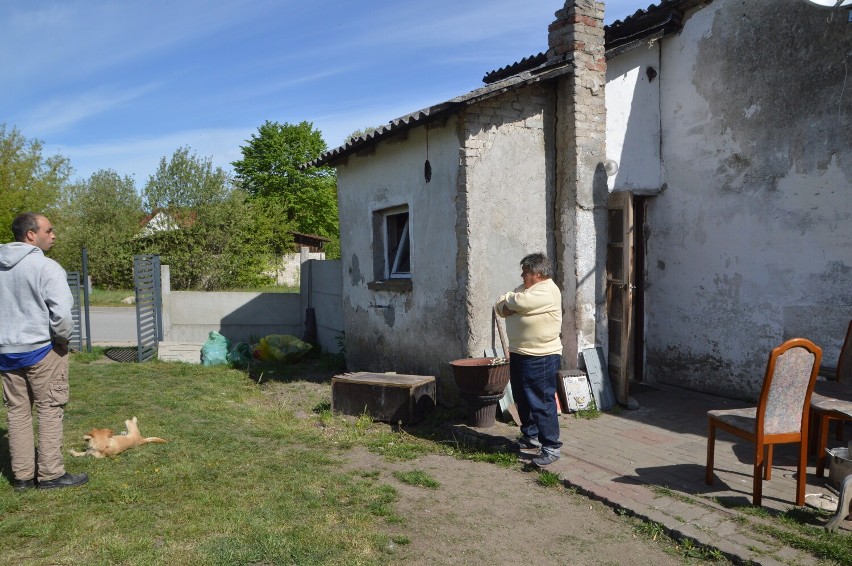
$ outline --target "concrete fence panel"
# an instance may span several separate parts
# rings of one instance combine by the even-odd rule
[[[340,344],[343,331],[342,296],[342,269],[340,260],[310,260],[302,263],[301,274],[301,292],[303,309],[313,308],[317,327],[317,339],[320,346],[324,351],[335,353],[340,351]]]

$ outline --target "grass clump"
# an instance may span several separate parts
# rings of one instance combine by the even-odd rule
[[[133,297],[135,302],[135,290],[131,289],[106,289],[93,287],[89,294],[89,302],[90,306],[95,306],[126,307],[133,304],[122,302],[129,297]]]
[[[409,485],[431,489],[437,489],[440,485],[440,483],[426,473],[420,470],[412,470],[405,472],[394,472],[393,475],[400,481]]]
[[[558,474],[544,470],[539,472],[537,479],[537,482],[541,485],[545,487],[552,487],[560,485],[560,479]]]

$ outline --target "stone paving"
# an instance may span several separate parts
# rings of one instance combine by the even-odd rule
[[[717,431],[715,459],[715,484],[709,487],[705,482],[707,410],[750,406],[743,402],[662,385],[639,385],[630,392],[640,405],[636,410],[616,409],[593,419],[576,418],[572,415],[562,415],[563,457],[547,469],[559,475],[565,484],[626,513],[661,524],[677,538],[685,537],[699,544],[717,549],[736,563],[752,562],[762,564],[816,564],[820,561],[808,554],[786,546],[762,532],[761,527],[769,525],[784,528],[778,521],[743,513],[732,507],[751,504],[753,445],[721,431]],[[797,445],[775,446],[771,480],[764,482],[762,506],[772,514],[794,507]],[[479,441],[490,439],[502,443],[515,438],[519,432],[516,426],[498,422],[493,428],[456,427],[457,432],[473,436]],[[810,457],[807,480],[807,501],[814,501],[815,494],[830,494],[826,479],[817,478],[814,472],[815,458]],[[852,536],[852,521],[845,520],[838,532]],[[845,438],[852,438],[852,427],[847,425]],[[832,435],[830,446],[837,444]]]

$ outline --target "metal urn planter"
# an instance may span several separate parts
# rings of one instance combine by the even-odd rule
[[[450,362],[455,380],[460,392],[461,396],[472,410],[471,421],[472,426],[480,428],[486,428],[494,426],[497,406],[510,380],[509,362],[508,358],[489,357],[460,359]],[[495,311],[493,315],[493,322],[498,331],[504,353],[508,356],[508,351],[504,331],[499,322]]]

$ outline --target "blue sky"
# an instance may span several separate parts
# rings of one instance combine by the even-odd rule
[[[547,49],[547,27],[564,0],[324,0],[298,1],[278,0],[9,0],[0,2],[0,124],[17,128],[26,138],[44,141],[46,155],[59,153],[70,159],[76,178],[85,178],[98,169],[111,169],[134,178],[139,191],[162,159],[184,145],[226,169],[241,156],[240,148],[265,120],[295,123],[306,120],[322,131],[329,148],[339,146],[352,131],[374,126],[480,87],[483,74]],[[652,3],[648,0],[607,1],[606,24],[621,19]]]

